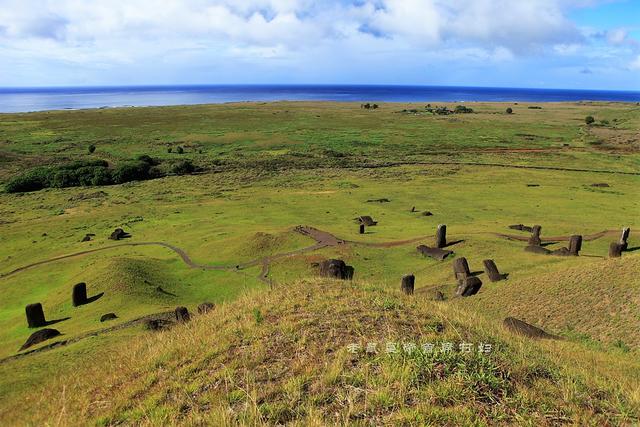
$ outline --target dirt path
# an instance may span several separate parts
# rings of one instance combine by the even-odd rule
[[[191,268],[222,271],[238,271],[258,265],[262,266],[257,278],[271,287],[274,283],[268,276],[271,263],[276,260],[328,247],[351,244],[373,247],[389,248],[413,243],[434,237],[432,236],[422,236],[409,239],[385,242],[360,242],[341,239],[328,232],[307,226],[297,226],[292,230],[316,241],[314,245],[253,260],[233,266],[199,264],[193,261],[184,250],[176,246],[163,242],[147,242],[125,243],[87,250],[51,258],[24,266],[4,274],[0,274],[0,278],[8,277],[31,268],[65,259],[81,256],[101,251],[124,247],[147,246],[158,246],[167,248],[179,255],[183,262]],[[82,334],[72,338],[53,342],[42,347],[0,359],[0,363],[70,344],[85,338],[106,333],[140,324],[149,319],[168,318],[174,316],[173,312],[165,312],[145,316],[110,327]],[[518,241],[527,241],[528,236],[488,232],[468,233],[469,234],[487,234]],[[590,241],[609,235],[616,235],[620,230],[606,230],[588,235],[583,235],[583,240]],[[542,238],[543,241],[569,241],[571,236],[554,236]],[[436,288],[440,285],[418,290],[425,291]]]
[[[620,234],[621,230],[603,230],[603,231],[596,233],[588,235],[583,235],[583,241],[592,241],[603,237],[609,235],[616,235]],[[515,235],[499,233],[489,233],[496,236],[512,240],[524,241],[528,241],[529,237],[528,235]],[[571,236],[555,236],[549,237],[541,237],[541,242],[567,241],[571,240]]]
[[[547,170],[571,172],[585,172],[592,173],[625,175],[640,176],[640,172],[631,172],[608,170],[573,168],[569,168],[549,166],[512,165],[510,164],[490,163],[469,162],[389,162],[380,164],[366,165],[360,166],[364,168],[379,168],[399,166],[429,166],[436,165],[467,166],[490,167],[513,168],[520,169],[543,170]]]
[[[360,245],[372,247],[389,248],[408,244],[431,238],[434,236],[423,236],[402,240],[383,242],[372,242],[350,241],[339,238],[329,232],[308,226],[297,226],[293,230],[316,241],[314,245],[282,253],[256,259],[235,265],[217,265],[201,264],[194,262],[183,249],[165,242],[140,242],[124,243],[97,248],[51,258],[23,266],[6,273],[0,274],[0,278],[5,278],[35,267],[65,259],[78,257],[97,252],[125,247],[148,246],[160,246],[171,250],[179,256],[188,267],[198,269],[220,271],[228,271],[241,270],[262,264],[262,268],[257,278],[268,285],[272,285],[272,281],[267,277],[270,265],[273,261],[324,248],[350,244]],[[489,232],[467,233],[468,234],[488,234],[512,240],[527,241],[529,236]],[[604,230],[597,233],[582,236],[584,241],[592,241],[608,235],[616,235],[620,230]],[[541,240],[545,242],[560,241],[569,241],[572,236],[556,236],[546,237]]]

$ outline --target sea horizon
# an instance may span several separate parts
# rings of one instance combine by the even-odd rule
[[[603,101],[608,102],[640,102],[640,91],[627,90],[568,89],[456,86],[401,85],[298,84],[195,84],[191,85],[134,85],[112,86],[63,86],[41,87],[0,87],[0,113],[18,113],[42,111],[129,107],[170,106],[232,103],[239,102],[313,101],[344,102],[402,102],[406,103],[425,102],[547,102]]]

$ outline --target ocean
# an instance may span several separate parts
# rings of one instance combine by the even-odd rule
[[[347,85],[196,85],[190,86],[139,86],[105,87],[29,88],[0,88],[0,113],[17,112],[135,106],[191,105],[198,104],[255,101],[261,102],[286,100],[299,101],[378,102],[463,102],[468,101],[503,102],[613,101],[624,102],[640,102],[640,91],[569,90],[559,89],[496,88],[474,87],[418,86]]]

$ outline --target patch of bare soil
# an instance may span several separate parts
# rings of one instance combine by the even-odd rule
[[[594,137],[597,141],[593,145],[595,148],[608,151],[616,151],[628,153],[636,153],[640,152],[640,132],[632,130],[595,126],[593,126],[588,129],[588,133]]]

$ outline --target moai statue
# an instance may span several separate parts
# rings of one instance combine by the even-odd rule
[[[628,247],[628,243],[627,241],[629,237],[630,232],[630,228],[623,228],[620,240],[619,242],[622,246],[622,251],[626,251]]]
[[[25,309],[29,329],[30,328],[41,327],[46,325],[46,321],[43,309],[41,303],[31,304],[27,305]]]
[[[455,258],[453,264],[454,275],[459,284],[465,278],[470,276],[470,272],[469,268],[468,263],[465,257]]]
[[[496,282],[501,280],[505,277],[504,276],[500,274],[494,261],[492,260],[483,260],[484,270],[487,275],[491,281],[492,282]]]
[[[482,281],[477,277],[472,276],[468,276],[460,281],[456,291],[456,295],[464,297],[475,295],[480,289],[482,285]]]
[[[408,295],[412,295],[414,293],[415,277],[412,273],[408,275],[404,275],[402,278],[401,284],[401,288],[402,292]]]
[[[446,239],[446,225],[442,224],[441,224],[437,226],[436,239],[436,247],[438,248],[442,248],[446,247],[447,244]]]
[[[570,254],[574,256],[578,256],[581,249],[582,243],[582,236],[580,235],[572,235],[570,239],[569,246],[569,250]]]
[[[623,250],[623,245],[618,242],[613,242],[610,244],[609,251],[609,258],[620,258]]]
[[[211,311],[215,308],[215,305],[213,303],[209,302],[204,302],[197,306],[198,312],[200,314],[205,314]]]
[[[189,321],[190,319],[190,315],[187,308],[185,307],[180,306],[175,309],[175,313],[176,319],[178,323],[185,323]]]
[[[346,265],[345,261],[334,259],[330,259],[320,263],[320,275],[324,277],[334,278],[339,279],[345,280],[349,280],[353,278],[354,271],[353,267]]]
[[[72,303],[74,307],[78,307],[87,303],[87,296],[86,283],[82,282],[74,285],[72,293]]]
[[[541,240],[540,236],[541,232],[541,226],[539,225],[534,225],[532,229],[532,234],[528,241],[529,246],[540,246],[541,244]]]

